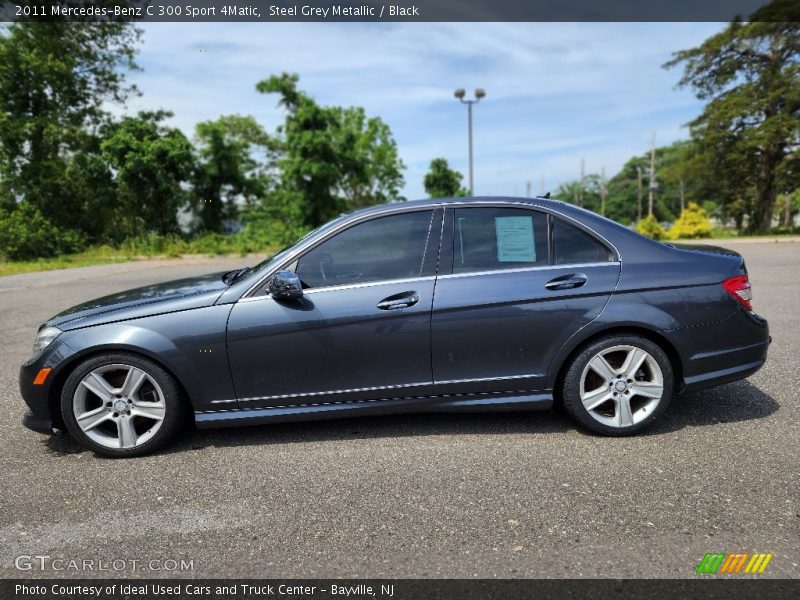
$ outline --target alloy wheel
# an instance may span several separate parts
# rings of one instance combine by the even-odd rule
[[[630,427],[644,420],[655,411],[664,394],[664,383],[663,372],[654,357],[642,348],[631,345],[616,345],[601,351],[591,358],[582,373],[580,383],[580,398],[583,406],[592,418],[604,425],[620,429]]]
[[[141,368],[127,364],[110,364],[95,368],[82,378],[73,395],[73,413],[78,426],[92,441],[109,449],[130,449],[143,445],[157,433],[163,424],[167,408],[164,392],[154,378]]]

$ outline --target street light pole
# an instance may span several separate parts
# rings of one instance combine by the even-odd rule
[[[474,91],[475,99],[465,100],[465,91],[463,88],[455,89],[454,95],[461,103],[467,105],[468,119],[468,156],[469,172],[468,176],[469,186],[469,195],[474,196],[473,153],[472,113],[472,108],[473,104],[477,104],[481,99],[485,97],[485,91],[479,88]]]

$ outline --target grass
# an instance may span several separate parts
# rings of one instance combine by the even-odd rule
[[[179,238],[146,238],[132,242],[125,242],[116,247],[105,245],[90,247],[79,253],[63,255],[51,258],[43,258],[25,261],[0,261],[0,276],[43,271],[125,262],[153,258],[176,258],[186,255],[213,255],[217,256],[234,255],[242,256],[252,253],[272,253],[278,249],[276,245],[249,243],[232,236],[204,236],[188,242]]]

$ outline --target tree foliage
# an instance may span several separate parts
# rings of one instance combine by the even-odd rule
[[[77,175],[76,154],[96,153],[98,149],[97,131],[109,118],[103,107],[106,102],[124,102],[136,89],[125,82],[124,73],[136,68],[134,57],[139,31],[128,24],[116,22],[80,23],[56,21],[46,22],[18,23],[5,27],[0,42],[0,192],[7,207],[26,199],[54,222],[66,227],[83,227],[92,197],[82,192],[95,183],[90,181],[97,172]]]
[[[656,240],[662,240],[666,238],[666,232],[662,226],[653,215],[648,215],[636,223],[636,231],[641,234]]]
[[[239,214],[239,205],[252,206],[264,194],[268,181],[268,176],[262,164],[257,161],[254,155],[258,153],[265,156],[269,145],[269,138],[261,126],[251,116],[227,115],[216,120],[198,123],[196,127],[197,163],[192,179],[193,187],[191,202],[200,219],[200,230],[222,233],[225,219],[236,219]]]
[[[748,228],[752,231],[764,232],[770,228],[776,196],[779,190],[779,175],[782,166],[792,152],[796,152],[800,143],[800,10],[795,2],[777,1],[766,8],[773,20],[744,22],[736,20],[695,48],[677,52],[666,67],[683,65],[684,71],[679,85],[692,87],[699,99],[708,101],[701,115],[691,123],[692,135],[698,140],[717,181],[728,191],[739,190],[737,194],[745,205],[749,218]]]
[[[259,82],[256,87],[259,92],[279,94],[279,105],[287,111],[285,122],[278,130],[280,183],[277,193],[281,203],[295,204],[300,207],[299,214],[303,224],[315,228],[346,210],[383,202],[400,200],[399,190],[403,182],[402,172],[403,166],[389,128],[377,117],[368,118],[361,108],[325,107],[297,88],[298,75],[284,73]]]
[[[711,223],[704,209],[694,202],[690,202],[673,224],[669,231],[669,237],[673,239],[682,239],[705,238],[710,237],[711,231]]]
[[[424,188],[426,193],[432,198],[442,198],[465,197],[469,193],[462,186],[461,182],[463,178],[462,174],[455,170],[450,168],[448,162],[445,158],[436,158],[431,161],[428,171],[424,177]]]
[[[166,127],[160,122],[170,114],[141,112],[138,117],[126,117],[112,127],[110,133],[102,144],[103,155],[115,171],[119,194],[119,204],[128,234],[134,236],[151,230],[163,235],[178,231],[177,211],[186,201],[186,193],[181,185],[188,180],[193,168],[193,156],[191,144],[179,130]]]

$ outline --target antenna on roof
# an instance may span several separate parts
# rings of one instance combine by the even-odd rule
[[[542,197],[545,199],[550,199],[550,193],[549,191]]]

